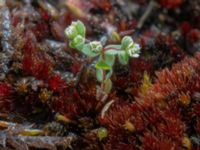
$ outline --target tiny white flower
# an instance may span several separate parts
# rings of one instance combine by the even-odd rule
[[[139,57],[140,49],[141,49],[139,44],[135,43],[130,43],[128,47],[128,53],[130,57],[137,57],[135,58]]]
[[[138,54],[133,54],[131,57],[137,58],[141,55]]]
[[[96,53],[100,52],[101,51],[103,47],[101,43],[102,42],[96,41],[91,42],[89,43],[92,51]]]

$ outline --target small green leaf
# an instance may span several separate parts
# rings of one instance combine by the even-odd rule
[[[101,60],[97,62],[95,66],[97,69],[110,70],[111,68],[111,66],[105,63],[105,62]]]
[[[103,81],[103,70],[101,69],[96,69],[96,76],[98,81],[101,82]]]
[[[110,55],[114,55],[118,54],[119,51],[118,50],[110,49],[111,50],[107,50],[105,53],[107,56],[107,54]]]
[[[129,59],[129,56],[125,51],[122,53],[123,52],[119,53],[118,58],[119,58],[119,62],[124,65],[126,65],[127,64]]]
[[[110,92],[112,88],[112,81],[109,79],[108,79],[104,81],[104,92],[108,93],[106,94],[110,93]]]
[[[104,48],[107,49],[114,49],[119,50],[121,47],[121,45],[108,45]]]
[[[79,35],[82,35],[80,36],[85,37],[86,31],[85,25],[80,21],[75,21],[77,22],[73,22],[72,25],[74,25]]]
[[[121,48],[124,50],[126,50],[129,46],[132,42],[133,44],[133,41],[131,37],[129,36],[125,36],[122,40],[121,44]]]
[[[109,71],[106,75],[106,81],[108,78],[109,80],[112,75],[113,71],[113,70],[112,69],[110,70]]]
[[[74,43],[75,42],[71,41],[70,40],[69,45],[70,48],[74,48],[75,49],[76,48]]]
[[[115,56],[113,55],[111,55],[107,53],[106,52],[103,60],[103,61],[111,67],[114,65],[115,60]]]
[[[89,44],[85,44],[81,50],[81,52],[82,52],[86,55],[90,57],[94,57],[100,54],[97,53],[94,53],[91,49],[91,48]]]

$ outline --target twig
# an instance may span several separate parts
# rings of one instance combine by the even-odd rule
[[[0,0],[0,30],[1,36],[0,34],[1,42],[2,50],[3,50],[1,54],[0,55],[0,79],[4,79],[5,75],[9,70],[9,69],[8,65],[12,56],[13,52],[13,48],[10,42],[11,40],[12,35],[11,24],[10,12],[6,4],[5,0]]]
[[[110,106],[116,101],[112,100],[108,102],[104,105],[104,106],[101,112],[101,118],[105,118],[104,117],[106,113],[110,107]]]
[[[143,26],[145,22],[150,15],[153,9],[159,5],[153,0],[151,0],[145,12],[140,19],[137,25],[137,29],[140,30]]]
[[[4,1],[1,1],[0,6],[0,20],[1,18],[0,28],[2,33],[1,34],[1,42],[3,50],[3,51],[7,53],[13,50],[13,48],[11,44],[10,45],[10,40],[12,35],[11,34],[12,30],[11,32],[11,23],[10,12]]]
[[[7,146],[9,146],[13,147],[18,150],[25,150],[30,148],[28,147],[35,148],[54,150],[57,150],[57,147],[63,147],[63,149],[70,148],[71,148],[71,143],[77,140],[77,136],[73,134],[69,134],[68,136],[63,137],[53,136],[33,135],[29,136],[21,134],[17,134],[22,131],[27,131],[27,129],[31,131],[33,129],[29,129],[33,126],[29,125],[30,126],[26,125],[20,124],[4,121],[0,121],[1,132],[0,133],[0,146],[4,147],[6,150]],[[35,130],[34,128],[33,131]]]
[[[130,29],[132,30],[127,30],[119,33],[121,37],[128,35],[132,35],[130,34],[134,33],[135,29]]]
[[[46,136],[39,136],[35,137],[25,136],[10,136],[6,138],[6,146],[11,146],[18,150],[26,149],[28,150],[29,148],[44,149],[52,150],[56,150],[59,148],[57,147],[64,149],[71,148],[72,150],[71,144],[78,138],[75,136],[71,135],[66,137]]]

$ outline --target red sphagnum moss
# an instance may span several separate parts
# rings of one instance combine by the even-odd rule
[[[11,111],[12,107],[13,94],[13,90],[12,86],[6,83],[0,83],[0,106],[1,112],[7,112]]]
[[[0,2],[0,83],[0,140],[0,146],[6,146],[2,149],[30,149],[50,149],[69,148],[77,150],[83,149],[88,150],[168,150],[200,150],[200,54],[199,50],[200,36],[200,15],[199,2],[195,0],[162,0],[150,1],[140,0],[136,1],[126,0],[93,0],[83,1],[79,0],[41,1],[33,1],[29,0],[17,1],[7,0],[6,3]],[[131,36],[136,43],[140,42],[141,52],[139,58],[131,58],[127,66],[121,64],[116,56],[116,63],[113,67],[113,74],[111,78],[113,85],[111,92],[102,96],[102,91],[96,78],[94,65],[98,59],[90,59],[73,49],[69,48],[69,42],[64,33],[65,28],[76,20],[81,20],[87,27],[86,39],[101,41],[103,45],[120,44],[120,40],[126,35]],[[36,137],[17,135],[19,130],[13,132],[13,125],[5,130],[2,128],[2,120],[21,124],[20,129],[34,127],[42,131],[41,135]],[[103,138],[99,137],[99,129],[103,129]],[[75,141],[71,143],[64,139],[66,137]],[[50,139],[60,138],[58,143]],[[113,35],[117,36],[117,40],[113,40]],[[49,127],[49,122],[54,125]],[[60,120],[55,116],[60,116]],[[63,147],[59,143],[64,143]]]

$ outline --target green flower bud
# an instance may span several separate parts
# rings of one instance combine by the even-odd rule
[[[102,127],[98,129],[97,134],[98,137],[100,141],[107,137],[108,135],[108,130],[105,128]]]
[[[95,52],[93,53],[98,53],[102,50],[103,46],[102,46],[101,42],[97,41],[94,41],[89,43],[91,48],[91,51]]]
[[[73,41],[75,45],[84,44],[85,42],[85,38],[79,35],[75,37]]]
[[[80,50],[84,44],[85,42],[85,38],[80,35],[79,35],[75,37],[71,43],[70,41],[70,47],[72,48],[76,48]]]
[[[72,40],[78,35],[78,33],[75,27],[76,26],[70,25],[69,27],[65,29],[65,33],[68,38]]]

